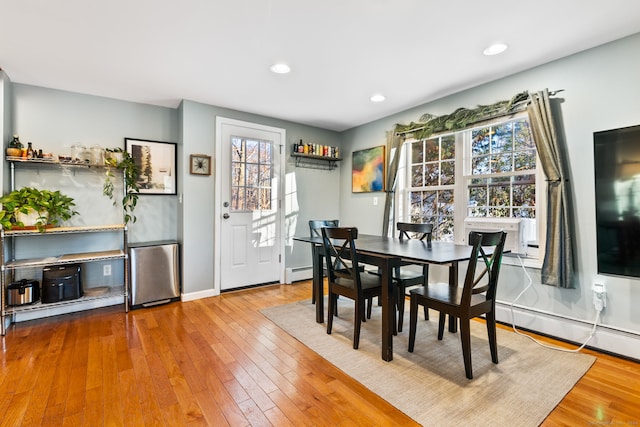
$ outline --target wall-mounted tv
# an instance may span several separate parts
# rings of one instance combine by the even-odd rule
[[[630,127],[594,132],[594,155],[597,256],[598,273],[631,277],[640,277],[640,125]]]

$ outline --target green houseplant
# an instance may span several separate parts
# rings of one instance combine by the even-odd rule
[[[42,190],[31,187],[24,187],[7,194],[0,198],[0,202],[2,206],[0,213],[0,223],[4,229],[9,229],[20,227],[24,227],[29,225],[24,223],[25,217],[31,215],[34,221],[34,225],[40,232],[44,232],[47,225],[57,226],[64,221],[79,213],[72,208],[75,206],[74,199],[61,193],[60,191]]]
[[[138,182],[140,174],[140,171],[133,158],[128,152],[119,147],[117,148],[107,148],[105,155],[105,163],[106,169],[105,178],[103,186],[103,194],[113,201],[114,197],[113,193],[114,187],[112,180],[115,176],[113,172],[114,169],[123,171],[124,177],[125,193],[122,200],[125,224],[136,221],[136,217],[132,214],[137,204],[139,188]],[[115,199],[113,204],[116,205]]]

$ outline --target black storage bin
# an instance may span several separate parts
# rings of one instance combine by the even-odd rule
[[[43,268],[43,274],[41,298],[42,303],[52,303],[56,302],[76,299],[81,297],[83,293],[80,278],[80,264],[49,266]]]

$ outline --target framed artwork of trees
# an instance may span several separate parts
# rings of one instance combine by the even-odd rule
[[[140,194],[173,195],[177,194],[177,174],[176,143],[145,140],[130,138],[125,138],[125,148],[134,160],[140,171],[140,177],[138,183]]]

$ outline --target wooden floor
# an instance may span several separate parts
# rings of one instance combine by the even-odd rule
[[[229,293],[221,296],[123,313],[122,307],[113,307],[17,324],[11,327],[3,338],[0,371],[0,425],[5,426],[89,426],[112,425],[149,426],[175,425],[288,426],[415,426],[415,422],[278,328],[258,312],[262,308],[310,298],[310,281],[291,285],[278,285]],[[598,356],[597,362],[544,422],[544,426],[640,425],[640,364],[585,350]]]

